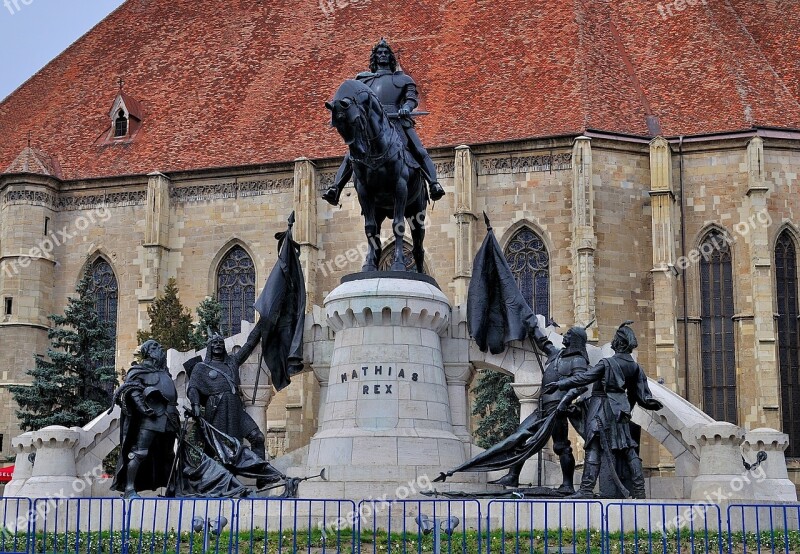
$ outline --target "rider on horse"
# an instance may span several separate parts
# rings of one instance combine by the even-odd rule
[[[394,53],[384,38],[373,48],[370,63],[370,71],[361,73],[355,78],[370,87],[376,94],[387,113],[399,123],[398,127],[403,129],[408,147],[415,159],[421,166],[429,185],[430,199],[434,201],[441,199],[446,193],[437,180],[435,167],[429,155],[423,146],[414,128],[415,124],[410,114],[418,105],[417,86],[411,77],[401,71],[397,71],[397,63]],[[334,184],[323,195],[323,199],[333,205],[337,205],[343,188],[352,176],[353,171],[349,154],[347,154],[337,173]]]

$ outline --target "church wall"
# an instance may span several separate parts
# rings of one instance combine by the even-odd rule
[[[800,147],[782,142],[765,141],[764,155],[766,178],[771,184],[771,191],[768,202],[768,208],[773,215],[773,223],[770,228],[770,236],[774,241],[781,226],[787,222],[792,223],[796,229],[800,228],[800,167]]]
[[[188,173],[171,180],[167,236],[159,291],[169,275],[177,277],[183,303],[192,311],[205,296],[215,292],[215,265],[235,240],[242,244],[254,258],[258,292],[277,258],[275,233],[285,229],[285,219],[295,206],[291,166],[287,165],[258,172],[218,172],[212,177]],[[634,319],[640,340],[639,360],[654,378],[654,348],[649,160],[647,146],[592,140],[594,208],[596,309],[600,343],[606,343],[621,320]],[[554,153],[550,148],[492,145],[473,148],[477,177],[474,193],[473,256],[487,232],[480,214],[486,210],[502,247],[525,221],[543,238],[550,254],[550,315],[565,328],[573,324],[572,189],[573,171],[568,166],[547,171],[512,171],[502,164],[504,158],[570,153],[570,146],[560,145]],[[52,304],[61,312],[89,256],[101,254],[111,263],[119,283],[117,368],[128,367],[135,347],[143,275],[153,261],[144,254],[146,178],[128,179],[107,182],[104,190],[90,183],[66,183],[62,195],[78,197],[112,189],[134,193],[127,205],[109,204],[107,217],[99,215],[94,205],[52,212],[52,229],[72,228],[80,217],[96,220],[64,245],[56,247]],[[747,184],[746,143],[720,143],[684,144],[684,168],[687,250],[693,249],[712,222],[730,231],[745,216]],[[342,195],[342,208],[334,208],[317,198],[317,265],[314,303],[320,305],[344,275],[360,270],[362,258],[347,252],[364,244],[363,219],[351,184]],[[319,392],[311,374],[297,377],[291,386],[274,397],[268,410],[266,435],[273,455],[301,446],[312,433]],[[432,208],[426,246],[426,264],[452,302],[454,298],[456,218],[452,149],[433,153],[448,195]],[[752,290],[750,262],[744,243],[733,244],[736,312],[742,316],[736,330],[740,423],[751,428],[761,426],[749,412],[748,390],[756,390],[757,376],[753,374],[753,328],[747,317]],[[784,219],[799,221],[800,199],[795,190],[800,169],[800,151],[785,144],[765,142],[765,169],[772,188],[768,200],[773,222],[769,232],[772,241]],[[700,403],[699,334],[699,276],[697,263],[686,269],[689,301],[690,401]],[[0,355],[2,383],[24,381],[24,370],[32,365],[31,352],[6,348]],[[0,433],[4,434],[3,453],[10,453],[10,438],[16,434],[11,397],[0,388]],[[228,183],[274,181],[263,194],[236,197],[219,193]],[[6,327],[3,337],[45,353],[47,339],[31,341],[29,334]],[[331,183],[336,160],[315,161],[318,190]],[[678,150],[673,155],[676,218],[679,210]],[[645,446],[645,460],[658,460],[657,447]],[[674,301],[681,315],[679,280]],[[675,225],[676,253],[680,255],[679,228]],[[384,224],[384,237],[389,238],[390,224]],[[683,333],[680,324],[675,328],[679,339]]]
[[[500,159],[509,157],[509,153],[489,153],[481,155],[478,149],[478,181],[475,210],[477,216],[473,258],[485,236],[486,230],[481,213],[486,211],[501,247],[505,248],[521,225],[530,223],[532,228],[545,241],[550,259],[550,316],[563,327],[572,325],[574,318],[572,280],[572,255],[570,251],[571,235],[571,192],[572,170],[532,171],[517,173],[507,173],[489,169],[497,166]],[[551,155],[551,149],[514,152],[512,156],[517,157]],[[555,152],[564,155],[570,150]]]
[[[651,377],[656,377],[653,371],[654,341],[654,328],[652,310],[652,243],[649,186],[650,176],[649,157],[645,149],[629,151],[600,147],[595,142],[592,149],[594,174],[595,214],[595,226],[597,238],[596,265],[596,311],[600,345],[610,342],[617,327],[625,320],[634,320],[634,328],[639,339],[638,360]]]
[[[74,238],[56,249],[55,254],[58,264],[54,289],[55,297],[55,313],[62,313],[69,296],[73,295],[87,263],[91,263],[99,255],[103,256],[113,268],[119,286],[117,317],[116,367],[120,372],[130,366],[133,352],[137,345],[136,337],[137,323],[137,292],[140,276],[140,250],[144,237],[144,216],[145,208],[143,204],[128,206],[107,205],[104,209],[99,203],[88,209],[61,211],[56,214],[53,224],[56,229],[66,229],[75,234]],[[91,222],[84,231],[78,231],[75,224],[82,218]]]
[[[168,275],[176,277],[183,304],[189,308],[196,318],[195,308],[205,297],[216,293],[216,273],[222,259],[234,244],[240,244],[254,260],[257,296],[277,259],[277,242],[273,236],[286,229],[287,219],[293,208],[292,173],[281,171],[232,176],[225,175],[211,179],[196,179],[174,180],[171,184],[172,193],[169,218],[169,234]],[[263,430],[268,439],[272,454],[281,454],[287,449],[288,406],[302,403],[305,393],[302,378],[296,378],[289,387],[274,396],[267,411],[267,428]],[[229,185],[235,182],[239,184],[239,192],[232,195]],[[253,187],[259,190],[258,196],[246,191]],[[218,197],[227,193],[229,197]]]
[[[745,238],[735,232],[736,224],[748,221],[747,189],[746,142],[684,145],[685,230],[687,254],[697,248],[707,231],[714,225],[728,232],[736,239],[731,248],[733,272],[737,385],[738,424],[749,429],[764,426],[763,414],[754,413],[750,408],[753,404],[752,391],[758,391],[758,374],[752,369],[757,365],[754,357],[753,292],[750,251]],[[702,407],[702,387],[700,321],[700,263],[690,263],[685,271],[688,292],[689,342],[689,401]]]
[[[597,249],[595,254],[596,272],[596,313],[600,345],[610,342],[617,328],[623,321],[633,320],[639,344],[637,359],[649,377],[658,378],[655,366],[655,329],[652,305],[653,293],[651,270],[653,266],[650,187],[650,162],[647,147],[640,145],[618,145],[593,140],[592,152],[595,217],[594,221],[597,239]],[[643,433],[640,445],[640,453],[645,467],[653,469],[659,466],[660,461],[671,457],[661,452],[659,443]]]

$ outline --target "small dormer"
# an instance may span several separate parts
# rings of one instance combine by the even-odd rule
[[[109,142],[132,140],[141,125],[142,119],[142,113],[141,104],[127,93],[120,91],[115,100],[109,114],[111,121],[110,129],[108,139]]]

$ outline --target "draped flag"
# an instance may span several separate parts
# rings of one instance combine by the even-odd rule
[[[484,212],[487,234],[474,260],[471,280],[468,292],[467,313],[468,330],[483,353],[488,349],[493,355],[503,352],[506,344],[512,341],[525,339],[536,324],[535,315],[521,293],[504,255],[496,239],[488,218]]]
[[[260,315],[259,324],[263,359],[270,371],[274,387],[279,391],[290,384],[290,377],[303,369],[303,337],[306,303],[306,295],[303,273],[299,257],[299,246],[292,238],[292,229],[295,219],[293,211],[288,221],[288,229],[284,232],[276,234],[279,252],[278,259],[265,285],[254,306]]]

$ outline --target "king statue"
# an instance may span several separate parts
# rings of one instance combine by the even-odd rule
[[[429,196],[431,200],[436,201],[442,198],[445,192],[437,179],[436,168],[415,130],[415,124],[412,113],[419,103],[419,97],[416,83],[410,76],[397,69],[397,61],[393,51],[384,38],[372,50],[369,71],[358,74],[356,79],[370,87],[397,128],[401,130],[411,154],[420,165],[426,181],[429,183]],[[323,199],[333,205],[338,205],[342,190],[353,174],[352,163],[348,152],[338,171],[334,183],[323,195]]]

